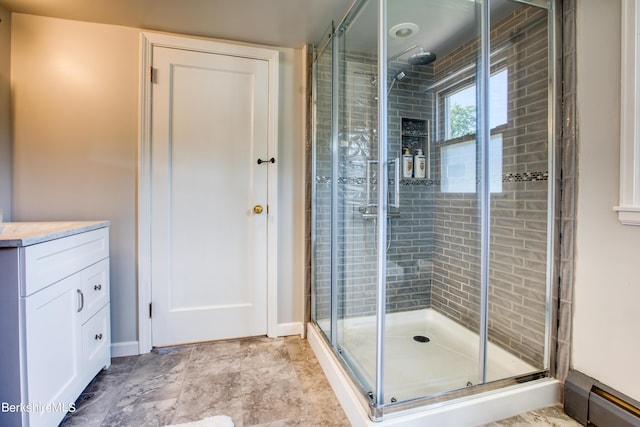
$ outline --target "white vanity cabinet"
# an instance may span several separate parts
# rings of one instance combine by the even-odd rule
[[[0,245],[0,403],[0,426],[54,427],[58,425],[67,411],[74,410],[74,402],[82,391],[100,370],[110,365],[109,239],[107,223],[89,223],[94,225],[73,229],[63,237],[43,241],[30,245],[10,247]]]

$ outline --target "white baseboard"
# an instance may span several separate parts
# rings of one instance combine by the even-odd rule
[[[138,341],[130,341],[128,342],[119,342],[111,344],[111,357],[120,357],[138,355],[139,353],[139,346]]]
[[[290,323],[278,323],[277,334],[278,336],[282,336],[303,335],[303,322],[292,322]]]

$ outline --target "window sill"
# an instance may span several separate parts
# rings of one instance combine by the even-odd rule
[[[618,212],[618,218],[620,222],[624,225],[640,226],[640,207],[630,206],[615,206],[613,209]]]

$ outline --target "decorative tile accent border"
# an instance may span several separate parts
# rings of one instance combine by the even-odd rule
[[[512,173],[503,175],[502,180],[503,183],[512,182],[522,182],[543,181],[547,181],[549,176],[548,170],[543,172],[536,172]]]
[[[549,175],[549,171],[540,171],[538,172],[510,173],[502,175],[502,183],[536,182],[548,181]],[[426,187],[439,186],[441,182],[439,179],[402,178],[400,182],[401,185],[406,186],[424,186]],[[338,183],[344,185],[362,185],[366,184],[366,178],[360,177],[356,178],[346,177],[338,177]],[[316,184],[327,184],[331,183],[331,177],[327,176],[317,176],[315,180]],[[377,180],[372,177],[371,182],[372,186],[377,184]]]

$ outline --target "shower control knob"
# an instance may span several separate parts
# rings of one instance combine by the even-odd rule
[[[254,213],[259,214],[261,214],[263,211],[263,207],[260,205],[255,205],[253,209]]]

